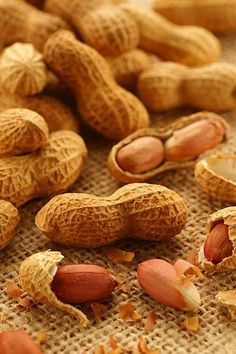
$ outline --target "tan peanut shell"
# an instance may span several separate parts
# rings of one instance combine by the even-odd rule
[[[236,202],[236,155],[216,154],[218,155],[213,155],[201,160],[196,164],[195,169],[195,177],[197,182],[203,191],[207,193],[210,197],[228,202],[235,204]]]
[[[65,29],[69,28],[66,22],[58,16],[43,12],[31,5],[18,0],[0,0],[0,16],[1,20],[0,25],[0,41],[5,45],[9,45],[18,42],[23,42],[32,43],[39,51],[43,51],[43,46],[50,35],[60,29]]]
[[[132,91],[136,89],[137,79],[139,74],[146,69],[151,66],[152,61],[150,55],[139,49],[135,49],[115,58],[106,58],[109,64],[112,72],[118,84],[123,87],[127,89]]]
[[[47,143],[39,150],[30,154],[19,156],[0,158],[0,198],[10,201],[16,206],[20,206],[33,198],[42,197],[49,197],[65,191],[75,182],[80,175],[85,160],[87,156],[87,150],[82,138],[74,132],[62,130],[51,134]]]
[[[139,35],[138,27],[136,23],[126,12],[119,8],[114,6],[111,1],[105,0],[53,0],[46,0],[45,5],[46,10],[60,16],[66,20],[77,30],[84,42],[93,47],[105,56],[116,56],[133,49],[138,45]]]
[[[225,127],[226,133],[229,129],[227,122],[220,116],[214,113],[210,112],[200,112],[184,117],[180,118],[174,122],[162,128],[156,128],[142,129],[137,131],[118,143],[119,144],[114,145],[110,152],[108,160],[108,165],[110,173],[117,179],[122,182],[126,183],[135,182],[142,182],[147,180],[159,174],[169,170],[183,168],[191,167],[196,163],[196,159],[188,161],[165,161],[160,165],[155,168],[146,172],[140,173],[133,173],[123,170],[119,165],[117,159],[117,155],[120,149],[125,146],[129,144],[136,139],[140,137],[156,137],[160,139],[164,142],[173,135],[175,131],[180,129],[193,123],[202,120],[206,120],[213,119],[218,121]]]
[[[64,303],[59,300],[51,289],[50,285],[57,270],[57,264],[63,259],[63,255],[59,252],[49,251],[41,252],[34,254],[23,261],[20,267],[19,272],[20,282],[23,289],[31,296],[33,300],[38,301],[48,306],[53,306],[72,315],[81,322],[84,327],[88,324],[88,320],[86,316],[78,309],[70,305]]]
[[[12,108],[25,108],[36,112],[42,116],[46,120],[50,132],[64,129],[73,131],[78,132],[79,128],[79,120],[69,107],[68,107],[62,102],[56,98],[45,95],[40,94],[36,96],[30,97],[21,97],[10,93],[0,88],[0,112]]]
[[[43,94],[55,97],[66,102],[67,104],[68,100],[70,103],[72,99],[73,101],[73,95],[67,87],[52,71],[48,70],[47,81],[46,86],[44,89]]]
[[[236,107],[236,97],[235,93],[236,85],[236,66],[229,63],[215,63],[196,68],[191,68],[175,63],[167,62],[155,64],[150,68],[140,74],[137,87],[138,95],[147,108],[151,111],[165,111],[186,105],[197,108],[215,111],[223,111],[230,110]]]
[[[92,48],[78,41],[72,33],[68,31],[59,31],[50,37],[45,46],[44,51],[45,60],[49,66],[58,76],[73,92],[76,98],[78,110],[86,122],[104,136],[111,139],[122,139],[130,133],[149,125],[149,116],[143,104],[132,94],[117,85],[113,77],[108,64],[102,56]]]
[[[48,139],[48,128],[46,123],[42,116],[33,111],[26,109],[17,108],[4,111],[0,114],[0,156],[8,156],[21,155],[30,152],[34,151],[45,145]]]
[[[157,55],[164,60],[175,61],[190,66],[195,66],[207,64],[218,60],[220,53],[220,44],[216,37],[211,33],[201,27],[187,26],[179,26],[170,22],[162,16],[148,9],[140,8],[130,4],[122,4],[118,6],[128,13],[137,22],[140,33],[139,47],[144,50]]]
[[[156,0],[153,5],[155,10],[162,15],[172,22],[181,25],[194,25],[204,27],[211,31],[216,32],[236,32],[236,4],[235,0],[164,0]]]
[[[199,260],[204,269],[209,272],[222,272],[235,270],[236,266],[236,207],[228,207],[220,210],[210,215],[207,225],[207,229],[208,233],[212,230],[215,225],[221,221],[228,226],[228,232],[229,238],[232,242],[233,246],[233,254],[229,257],[224,258],[220,263],[214,264],[206,259],[204,255],[203,245],[200,250],[199,255]]]
[[[233,320],[235,320],[236,318],[236,289],[232,289],[234,290],[222,291],[218,292],[217,296],[216,297],[219,304],[226,306]]]
[[[152,240],[156,241],[169,239],[179,233],[185,225],[187,214],[187,208],[185,202],[177,193],[163,186],[147,184],[130,184],[119,189],[109,197],[98,197],[93,195],[78,193],[69,193],[60,195],[52,199],[40,210],[36,216],[35,222],[38,228],[48,237],[54,241],[62,244],[81,247],[92,248],[102,246],[123,238],[130,238]]]
[[[44,63],[42,54],[36,50],[32,44],[22,43],[15,43],[9,47],[4,50],[1,56],[0,61],[0,79],[2,87],[8,91],[17,94],[21,96],[28,96],[36,94],[42,91],[46,85],[47,81],[47,71],[45,63]]]
[[[14,236],[15,234],[16,229],[20,221],[20,216],[18,211],[16,207],[14,207],[11,203],[4,200],[0,200],[0,250],[1,250],[7,246],[10,242]]]

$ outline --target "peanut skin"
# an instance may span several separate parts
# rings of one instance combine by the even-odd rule
[[[126,136],[130,133],[138,129],[149,125],[149,116],[143,104],[132,94],[117,85],[113,77],[108,64],[102,56],[92,48],[78,41],[70,31],[59,31],[51,36],[47,42],[44,49],[44,54],[46,62],[62,81],[64,81],[73,92],[76,98],[78,110],[86,122],[104,136],[110,139],[120,139]]]
[[[187,208],[184,201],[177,193],[162,186],[145,184],[131,184],[118,189],[115,193],[108,197],[104,198],[86,194],[78,193],[69,193],[58,196],[52,199],[39,211],[36,217],[35,222],[38,228],[48,237],[54,241],[63,244],[89,248],[102,246],[120,239],[129,237],[130,238],[152,240],[158,241],[168,239],[179,233],[185,225]]]
[[[170,63],[159,63],[144,71],[139,77],[137,90],[140,98],[147,108],[151,111],[165,111],[186,105],[196,108],[210,110],[218,112],[223,111],[230,110],[236,107],[236,97],[235,93],[236,85],[236,66],[228,63],[217,63],[211,64],[198,68],[189,68],[182,65],[168,62]]]
[[[139,35],[137,24],[126,12],[112,5],[111,1],[105,0],[53,0],[46,0],[45,5],[45,9],[50,12],[59,15],[71,24],[77,30],[84,42],[93,47],[102,54],[106,56],[116,56],[133,49],[138,45]]]
[[[25,330],[21,329],[22,330],[0,332],[0,354],[16,354],[16,347],[17,349],[17,354],[43,354],[42,352],[36,343],[34,343],[30,336],[27,334]]]
[[[179,26],[170,22],[162,16],[153,11],[135,6],[131,4],[122,4],[118,6],[125,11],[137,22],[140,33],[139,47],[144,50],[157,55],[164,60],[174,61],[183,64],[190,66],[195,66],[207,64],[218,60],[220,53],[220,44],[216,37],[205,29],[199,27],[189,26]]]
[[[59,300],[65,303],[74,304],[89,302],[94,302],[98,301],[103,300],[111,294],[117,284],[114,278],[107,270],[102,267],[94,265],[78,264],[80,265],[70,265],[59,267],[55,275],[51,284],[52,291],[54,292]]]
[[[69,27],[64,20],[63,20],[58,16],[45,13],[31,5],[18,0],[0,0],[0,15],[1,19],[0,28],[0,42],[7,46],[16,42],[23,42],[32,43],[39,51],[43,51],[43,46],[50,35],[60,29],[68,29]]]
[[[0,200],[0,250],[1,250],[7,246],[15,235],[16,229],[20,221],[20,216],[18,210],[9,202],[2,200]]]
[[[204,27],[211,31],[216,32],[236,32],[236,4],[234,0],[167,0],[156,0],[154,4],[154,8],[157,12],[165,17],[172,22],[181,25],[194,25]]]

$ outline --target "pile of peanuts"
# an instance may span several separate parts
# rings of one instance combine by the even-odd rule
[[[221,53],[221,44],[213,32],[236,32],[236,2],[229,0],[154,0],[153,9],[139,7],[129,1],[101,0],[0,0],[0,221],[0,249],[7,247],[15,235],[20,218],[17,208],[35,198],[43,197],[51,199],[36,213],[35,224],[41,232],[56,243],[89,249],[103,246],[124,238],[135,238],[150,241],[168,240],[181,232],[187,221],[187,206],[182,197],[172,190],[160,185],[143,183],[153,177],[173,169],[195,167],[196,181],[209,196],[234,204],[236,200],[235,167],[236,155],[211,154],[210,150],[227,141],[230,130],[229,123],[218,113],[236,109],[236,65],[218,61]],[[36,253],[25,259],[18,270],[21,287],[33,299],[72,314],[86,327],[89,323],[84,313],[72,305],[103,300],[113,292],[117,285],[115,277],[101,266],[80,264],[56,267],[63,257],[60,252],[45,251]],[[161,259],[151,259],[138,264],[137,277],[142,290],[165,305],[190,312],[200,306],[200,296],[192,281],[192,272],[203,276],[196,265],[180,259],[173,265]],[[105,139],[116,141],[108,157],[108,167],[111,174],[119,181],[126,184],[110,196],[99,197],[81,193],[65,193],[80,177],[88,154],[86,144],[80,134],[80,118]],[[198,262],[205,271],[213,272],[233,270],[236,265],[236,206],[218,210],[209,217],[206,241],[197,255]],[[22,331],[0,332],[0,353],[11,354],[12,343],[18,342],[18,354],[39,354],[43,351]],[[203,110],[179,119],[162,128],[150,128],[151,112],[165,112],[183,106]],[[226,291],[218,295],[218,301],[231,307],[236,305]],[[186,288],[191,292],[191,297],[186,295]],[[172,290],[171,295],[166,291],[169,286]]]

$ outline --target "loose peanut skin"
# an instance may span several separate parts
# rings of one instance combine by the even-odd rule
[[[117,284],[114,278],[107,270],[100,266],[92,265],[78,264],[80,265],[69,265],[58,268],[56,275],[55,275],[51,284],[52,291],[55,293],[58,299],[65,303],[74,304],[89,302],[94,302],[98,301],[103,300],[110,295],[115,288]]]
[[[93,47],[104,55],[107,56],[116,56],[133,49],[138,45],[139,33],[136,22],[127,14],[121,9],[112,5],[111,1],[105,0],[53,0],[46,0],[45,5],[45,9],[50,12],[59,15],[66,20],[69,21],[78,32],[82,38],[84,42]]]
[[[37,9],[31,5],[18,0],[0,0],[0,15],[1,19],[0,28],[0,41],[6,46],[16,42],[23,42],[32,43],[39,51],[43,51],[43,46],[50,35],[60,29],[68,29],[69,27],[64,20],[62,20],[59,16],[48,14]]]
[[[122,4],[118,6],[125,11],[138,23],[140,34],[139,48],[158,55],[162,59],[181,63],[190,66],[197,66],[217,61],[220,54],[220,44],[216,37],[205,29],[199,27],[189,26],[179,26],[174,24],[153,11],[135,6],[131,4]]]
[[[9,202],[2,200],[0,200],[0,250],[1,250],[7,246],[14,236],[17,227],[20,221],[20,216],[18,210]]]
[[[214,147],[220,143],[224,139],[225,133],[225,128],[221,122],[213,119],[207,120],[201,120],[174,132],[173,136],[167,140],[165,144],[166,154],[166,159],[176,161],[182,161],[194,159],[206,151]]]
[[[129,144],[125,146],[118,151],[117,157],[117,161],[120,166],[123,170],[128,171],[132,173],[141,173],[152,169],[158,166],[164,159],[164,146],[161,140],[155,137],[141,137],[136,139]]]
[[[56,242],[63,244],[89,248],[102,246],[120,239],[129,237],[129,238],[153,240],[163,240],[171,238],[181,231],[186,221],[186,215],[187,209],[184,201],[177,193],[162,186],[145,184],[131,184],[118,189],[115,193],[108,197],[97,197],[92,195],[79,193],[69,193],[58,196],[54,198],[39,211],[36,217],[35,222],[38,228],[48,237]]]
[[[120,139],[126,136],[130,133],[138,129],[149,125],[149,116],[143,104],[133,95],[117,85],[113,77],[108,64],[102,56],[92,48],[78,41],[70,31],[59,31],[50,37],[45,46],[44,51],[45,60],[51,68],[67,85],[73,92],[77,101],[77,106],[79,111],[86,122],[104,136],[111,139]]]
[[[201,109],[211,110],[217,112],[230,110],[236,107],[236,66],[228,63],[217,63],[211,64],[198,68],[189,68],[182,65],[168,62],[170,63],[161,63],[155,64],[150,68],[146,70],[139,76],[138,85],[138,95],[147,108],[151,111],[165,111],[186,105]]]
[[[211,31],[216,32],[236,32],[236,4],[234,0],[180,0],[157,0],[154,4],[154,9],[159,13],[167,18],[171,21],[178,24],[183,25],[194,25],[204,27]]]
[[[42,352],[36,343],[34,343],[30,336],[27,334],[25,330],[21,329],[22,330],[0,332],[0,354],[17,354],[30,354],[43,354]]]

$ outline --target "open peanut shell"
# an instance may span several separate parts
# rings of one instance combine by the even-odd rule
[[[235,290],[223,291],[219,292],[216,297],[218,302],[222,305],[226,306],[232,318],[232,319],[236,320],[236,290],[234,289]]]
[[[130,135],[124,139],[114,146],[110,152],[108,160],[108,165],[110,172],[115,178],[124,183],[141,182],[145,181],[163,172],[170,170],[190,167],[195,165],[197,158],[192,160],[184,161],[164,161],[156,167],[146,172],[140,173],[132,173],[121,168],[117,160],[117,155],[120,149],[134,141],[136,139],[142,137],[156,137],[160,139],[163,143],[172,136],[174,132],[187,126],[195,122],[202,120],[211,120],[213,119],[218,121],[222,124],[225,129],[225,134],[223,140],[226,140],[229,130],[229,126],[225,119],[215,113],[209,112],[200,112],[184,117],[180,118],[174,122],[162,128],[151,128],[141,129]]]
[[[208,194],[213,198],[229,202],[236,203],[236,155],[215,154],[199,161],[196,165],[195,170],[195,177],[202,190]]]
[[[84,327],[88,324],[88,320],[84,313],[79,310],[71,305],[65,304],[59,300],[51,289],[51,283],[56,273],[57,269],[57,264],[63,259],[63,255],[59,252],[51,251],[47,251],[45,252],[41,252],[34,254],[23,261],[20,267],[19,273],[21,285],[25,292],[26,292],[31,296],[33,300],[38,301],[49,306],[55,307],[72,315],[81,322]]]
[[[202,245],[199,251],[199,262],[204,269],[208,272],[222,272],[235,270],[236,266],[236,206],[234,207],[228,207],[220,210],[210,215],[207,226],[208,233],[219,223],[223,222],[224,224],[228,226],[228,233],[229,239],[232,243],[233,249],[232,255],[223,259],[222,261],[216,264],[209,262],[206,258],[204,254],[204,245]]]

